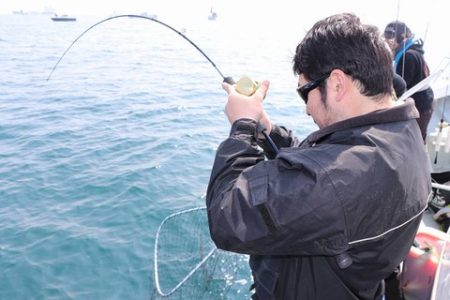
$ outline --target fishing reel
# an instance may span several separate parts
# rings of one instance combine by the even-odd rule
[[[232,77],[224,77],[223,81],[227,83],[235,86],[235,89],[239,94],[244,95],[249,97],[253,95],[259,87],[260,85],[258,81],[255,81],[248,76],[244,75],[236,83]],[[267,130],[262,123],[258,123],[257,130],[258,133],[263,135],[276,155],[279,153],[279,149],[274,142],[267,131]]]
[[[232,77],[226,77],[224,78],[224,82],[229,83],[227,84],[235,85],[235,90],[239,93],[246,96],[250,96],[254,94],[259,87],[260,86],[259,82],[255,81],[249,77],[245,75],[244,75],[236,82],[234,81]]]

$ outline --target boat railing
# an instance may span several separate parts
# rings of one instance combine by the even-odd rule
[[[448,185],[447,185],[436,183],[433,182],[432,185],[433,188],[439,189],[447,191],[450,191],[450,186]]]

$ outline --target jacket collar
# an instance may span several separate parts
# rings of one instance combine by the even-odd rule
[[[329,126],[314,132],[307,137],[305,141],[310,144],[314,144],[323,138],[335,132],[358,127],[374,125],[384,123],[404,121],[418,118],[419,114],[412,99],[408,99],[402,104],[394,106],[390,108],[378,110],[367,114],[347,119],[333,124]]]

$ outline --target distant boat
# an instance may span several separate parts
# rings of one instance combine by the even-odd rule
[[[211,6],[210,12],[208,16],[208,20],[215,20],[217,19],[218,15],[215,11],[214,12]]]
[[[57,14],[50,18],[54,21],[61,21],[65,22],[70,21],[76,21],[76,19],[77,18],[73,17],[66,15],[62,15],[58,16]]]

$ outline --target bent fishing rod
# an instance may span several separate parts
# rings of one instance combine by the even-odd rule
[[[120,18],[134,18],[145,19],[150,21],[155,22],[173,31],[183,38],[187,41],[199,51],[210,63],[223,79],[224,82],[231,84],[235,84],[234,80],[230,77],[225,77],[216,65],[196,44],[185,35],[171,26],[161,21],[154,18],[140,15],[128,14],[120,15],[109,17],[98,22],[94,24],[80,34],[69,46],[63,53],[57,62],[53,67],[48,77],[47,76],[47,81],[49,81],[53,73],[56,69],[59,64],[68,52],[80,38],[84,36],[88,32],[92,29],[101,24],[108,21]]]
[[[222,78],[224,83],[225,82],[234,86],[236,83],[232,77],[228,76],[224,76],[223,74],[212,60],[206,55],[204,51],[185,35],[171,26],[166,23],[151,17],[139,15],[129,14],[125,14],[123,15],[118,15],[106,18],[94,24],[81,33],[66,49],[53,67],[50,73],[47,78],[47,81],[49,81],[53,73],[56,69],[59,64],[65,56],[74,45],[79,40],[88,32],[92,29],[101,24],[111,20],[122,18],[135,18],[148,20],[154,22],[163,26],[171,30],[176,33],[188,42],[204,56],[207,60],[219,74]],[[240,93],[249,96],[253,94],[257,90],[257,85],[253,81],[246,78],[248,80],[238,81],[236,89]],[[267,133],[267,131],[264,127],[258,126],[258,132],[263,134],[276,154],[278,154],[279,150],[273,141]]]

